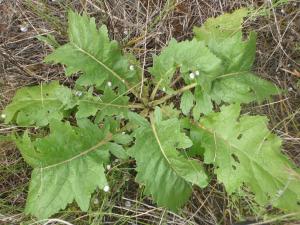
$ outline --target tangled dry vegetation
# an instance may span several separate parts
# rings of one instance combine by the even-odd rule
[[[266,102],[262,105],[248,105],[245,109],[245,113],[266,114],[270,119],[270,126],[284,141],[284,151],[300,166],[300,23],[300,3],[295,1],[276,1],[250,0],[244,1],[230,0],[226,1],[216,0],[71,0],[64,1],[24,0],[1,0],[0,6],[0,111],[9,103],[17,88],[51,80],[57,80],[72,87],[74,80],[63,76],[63,68],[44,64],[43,59],[52,49],[38,40],[37,36],[45,34],[53,34],[61,44],[66,41],[66,13],[69,8],[75,9],[80,12],[85,11],[97,19],[98,23],[103,23],[108,26],[111,38],[119,41],[125,51],[132,52],[142,63],[143,68],[150,67],[152,54],[158,54],[170,39],[184,40],[191,37],[193,26],[200,25],[208,18],[245,6],[254,8],[252,19],[245,21],[245,32],[249,29],[256,30],[258,35],[257,57],[255,71],[287,91],[271,102]],[[141,190],[133,181],[130,168],[123,168],[110,174],[115,186],[109,197],[98,199],[98,192],[93,198],[93,205],[89,213],[82,213],[74,206],[59,214],[57,220],[37,222],[23,214],[30,173],[30,168],[26,166],[15,147],[9,143],[1,143],[0,148],[0,224],[70,224],[206,224],[231,224],[237,221],[249,220],[261,224],[257,219],[264,219],[271,224],[297,224],[293,217],[270,211],[271,218],[264,217],[248,197],[240,200],[227,196],[222,186],[214,182],[203,190],[195,190],[189,203],[178,215],[153,206],[149,200],[141,195]],[[0,135],[17,131],[23,128],[4,125],[0,123]]]

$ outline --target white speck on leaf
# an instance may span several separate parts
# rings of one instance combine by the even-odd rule
[[[190,79],[194,79],[195,78],[195,74],[194,73],[190,73],[189,75]]]
[[[132,72],[134,70],[134,66],[132,65],[131,64],[129,68]]]
[[[5,114],[1,114],[1,118],[4,119],[6,118],[6,115]]]
[[[197,71],[195,71],[195,75],[198,76],[200,75],[200,73],[197,69]]]
[[[285,192],[282,190],[278,190],[277,195],[279,197]]]
[[[106,166],[107,170],[110,170],[111,169],[111,165],[109,164]]]
[[[112,82],[108,81],[107,84],[110,88],[112,86]]]
[[[125,132],[122,132],[122,135],[125,135]]]
[[[103,189],[104,191],[105,192],[109,192],[110,188],[107,184],[106,187],[105,185]]]
[[[81,91],[77,91],[76,90],[75,95],[79,97],[82,96],[82,92]]]
[[[166,89],[165,86],[164,88],[163,86],[162,91],[164,91],[165,93]]]

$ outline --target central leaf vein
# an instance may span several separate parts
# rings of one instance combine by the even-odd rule
[[[62,165],[66,163],[68,163],[76,159],[88,154],[89,153],[96,150],[100,147],[107,143],[108,142],[112,139],[112,135],[110,132],[102,141],[88,149],[72,157],[61,162],[57,163],[44,167],[40,168],[44,170],[47,169],[49,169],[57,166]]]

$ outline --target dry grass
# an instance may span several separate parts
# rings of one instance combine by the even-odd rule
[[[300,71],[300,2],[292,1],[282,6],[271,7],[270,1],[204,0],[94,0],[41,1],[1,0],[0,6],[0,111],[8,104],[17,88],[51,80],[58,80],[69,85],[73,84],[73,79],[64,77],[62,67],[45,65],[42,61],[45,55],[51,52],[51,48],[37,40],[37,36],[43,34],[54,34],[61,43],[65,42],[66,35],[66,13],[69,8],[87,12],[96,18],[99,23],[107,24],[112,38],[120,41],[125,51],[133,52],[140,60],[145,71],[144,75],[148,77],[147,68],[151,65],[152,54],[158,54],[171,38],[182,40],[191,38],[193,26],[202,24],[207,18],[245,6],[261,9],[265,8],[265,16],[255,18],[245,24],[245,30],[257,30],[258,36],[257,59],[255,69],[262,76],[288,91],[272,101],[259,105],[247,105],[244,111],[259,114],[266,114],[270,119],[270,127],[284,139],[284,151],[300,166],[300,98],[299,78],[295,72]],[[257,214],[262,220],[266,212],[276,215],[282,224],[298,224],[289,215],[285,216],[271,209],[262,209],[254,205],[248,194],[242,199],[229,198],[224,191],[222,186],[213,182],[204,190],[196,189],[189,203],[180,213],[176,214],[154,207],[150,200],[143,197],[140,193],[139,188],[132,179],[130,163],[111,173],[111,179],[116,187],[121,187],[120,191],[115,189],[109,197],[103,197],[99,193],[95,194],[91,211],[87,213],[80,212],[76,206],[72,206],[67,210],[57,215],[58,220],[36,222],[36,224],[191,224],[229,224],[242,220],[256,220]],[[35,220],[23,214],[30,171],[21,158],[17,150],[10,143],[0,144],[0,224],[35,224]],[[0,123],[0,135],[15,131],[22,128],[9,126]]]

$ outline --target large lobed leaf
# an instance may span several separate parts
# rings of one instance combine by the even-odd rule
[[[180,69],[180,75],[184,79],[186,84],[195,83],[198,85],[194,94],[194,99],[190,96],[184,95],[181,102],[184,114],[189,112],[186,107],[188,104],[190,111],[192,108],[189,102],[193,101],[196,106],[193,110],[193,115],[195,119],[199,119],[200,112],[206,114],[212,111],[212,100],[219,104],[222,102],[235,103],[248,103],[252,101],[256,101],[260,102],[268,98],[272,95],[280,93],[279,89],[273,84],[260,78],[251,72],[251,69],[255,58],[256,48],[256,34],[251,32],[247,39],[243,40],[242,26],[243,18],[247,16],[247,9],[240,9],[231,14],[225,14],[218,17],[209,19],[204,23],[202,27],[194,29],[195,35],[195,39],[191,41],[176,42],[173,39],[166,48],[164,48],[159,56],[154,57],[153,67],[149,69],[155,80],[155,82],[160,85],[160,89],[172,92],[170,85],[176,70]]]
[[[102,189],[107,183],[104,172],[103,163],[108,161],[109,156],[107,142],[111,139],[110,135],[97,127],[97,126],[86,120],[81,120],[78,127],[73,127],[66,123],[56,121],[50,122],[50,135],[43,138],[39,138],[32,142],[26,132],[22,138],[16,138],[17,146],[20,150],[26,162],[33,167],[25,211],[39,218],[47,218],[64,208],[75,200],[82,211],[88,211],[91,194],[97,187]]]
[[[280,90],[273,84],[254,75],[251,71],[252,66],[255,59],[256,47],[256,35],[254,32],[250,32],[249,36],[244,41],[242,30],[243,19],[248,15],[248,10],[244,8],[232,12],[232,14],[224,14],[216,18],[209,18],[200,28],[194,27],[195,37],[198,41],[204,42],[208,47],[217,57],[221,59],[224,69],[224,74],[220,76],[215,80],[213,89],[212,89],[210,94],[212,99],[218,102],[222,101],[232,103],[236,102],[247,103],[256,100],[260,102],[272,95],[280,93]]]
[[[180,131],[180,122],[175,118],[166,120],[162,120],[162,115],[159,108],[157,108],[151,120],[151,124],[141,117],[131,113],[129,116],[132,122],[138,124],[139,128],[134,130],[135,144],[131,150],[131,155],[135,158],[137,165],[137,173],[136,180],[140,183],[145,185],[145,190],[146,194],[151,195],[155,202],[160,206],[164,206],[176,211],[181,206],[187,201],[192,191],[192,185],[194,184],[204,188],[207,184],[207,177],[201,165],[197,162],[187,158],[176,149],[184,149],[189,147],[193,144],[186,135]]]
[[[72,91],[68,88],[60,85],[58,82],[52,82],[49,84],[42,84],[38,86],[28,87],[22,88],[18,90],[11,103],[5,108],[4,113],[6,116],[5,122],[8,123],[13,121],[22,126],[27,126],[31,125],[44,126],[48,124],[51,119],[61,120],[64,116],[68,109],[74,107],[74,103],[72,95]]]
[[[46,57],[45,61],[59,63],[66,65],[69,69],[68,71],[73,73],[79,71],[84,72],[77,81],[78,84],[86,86],[91,85],[95,85],[99,88],[104,88],[107,83],[112,84],[112,87],[119,87],[120,89],[129,88],[132,83],[136,84],[139,79],[138,74],[138,69],[130,70],[130,66],[127,58],[123,56],[117,42],[109,40],[107,28],[103,24],[98,30],[94,19],[85,14],[81,16],[74,12],[70,11],[68,15],[68,29],[69,43],[57,48],[54,52]]]
[[[260,116],[240,116],[240,107],[238,104],[225,107],[222,107],[221,112],[211,113],[200,120],[197,131],[200,138],[201,146],[205,148],[204,157],[205,164],[214,164],[218,181],[223,183],[228,193],[232,193],[238,190],[244,183],[253,192],[258,203],[265,205],[269,204],[282,209],[294,211],[300,210],[300,175],[295,171],[295,167],[281,151],[281,140],[275,135],[268,130],[266,117]],[[200,147],[198,151],[202,151]]]

